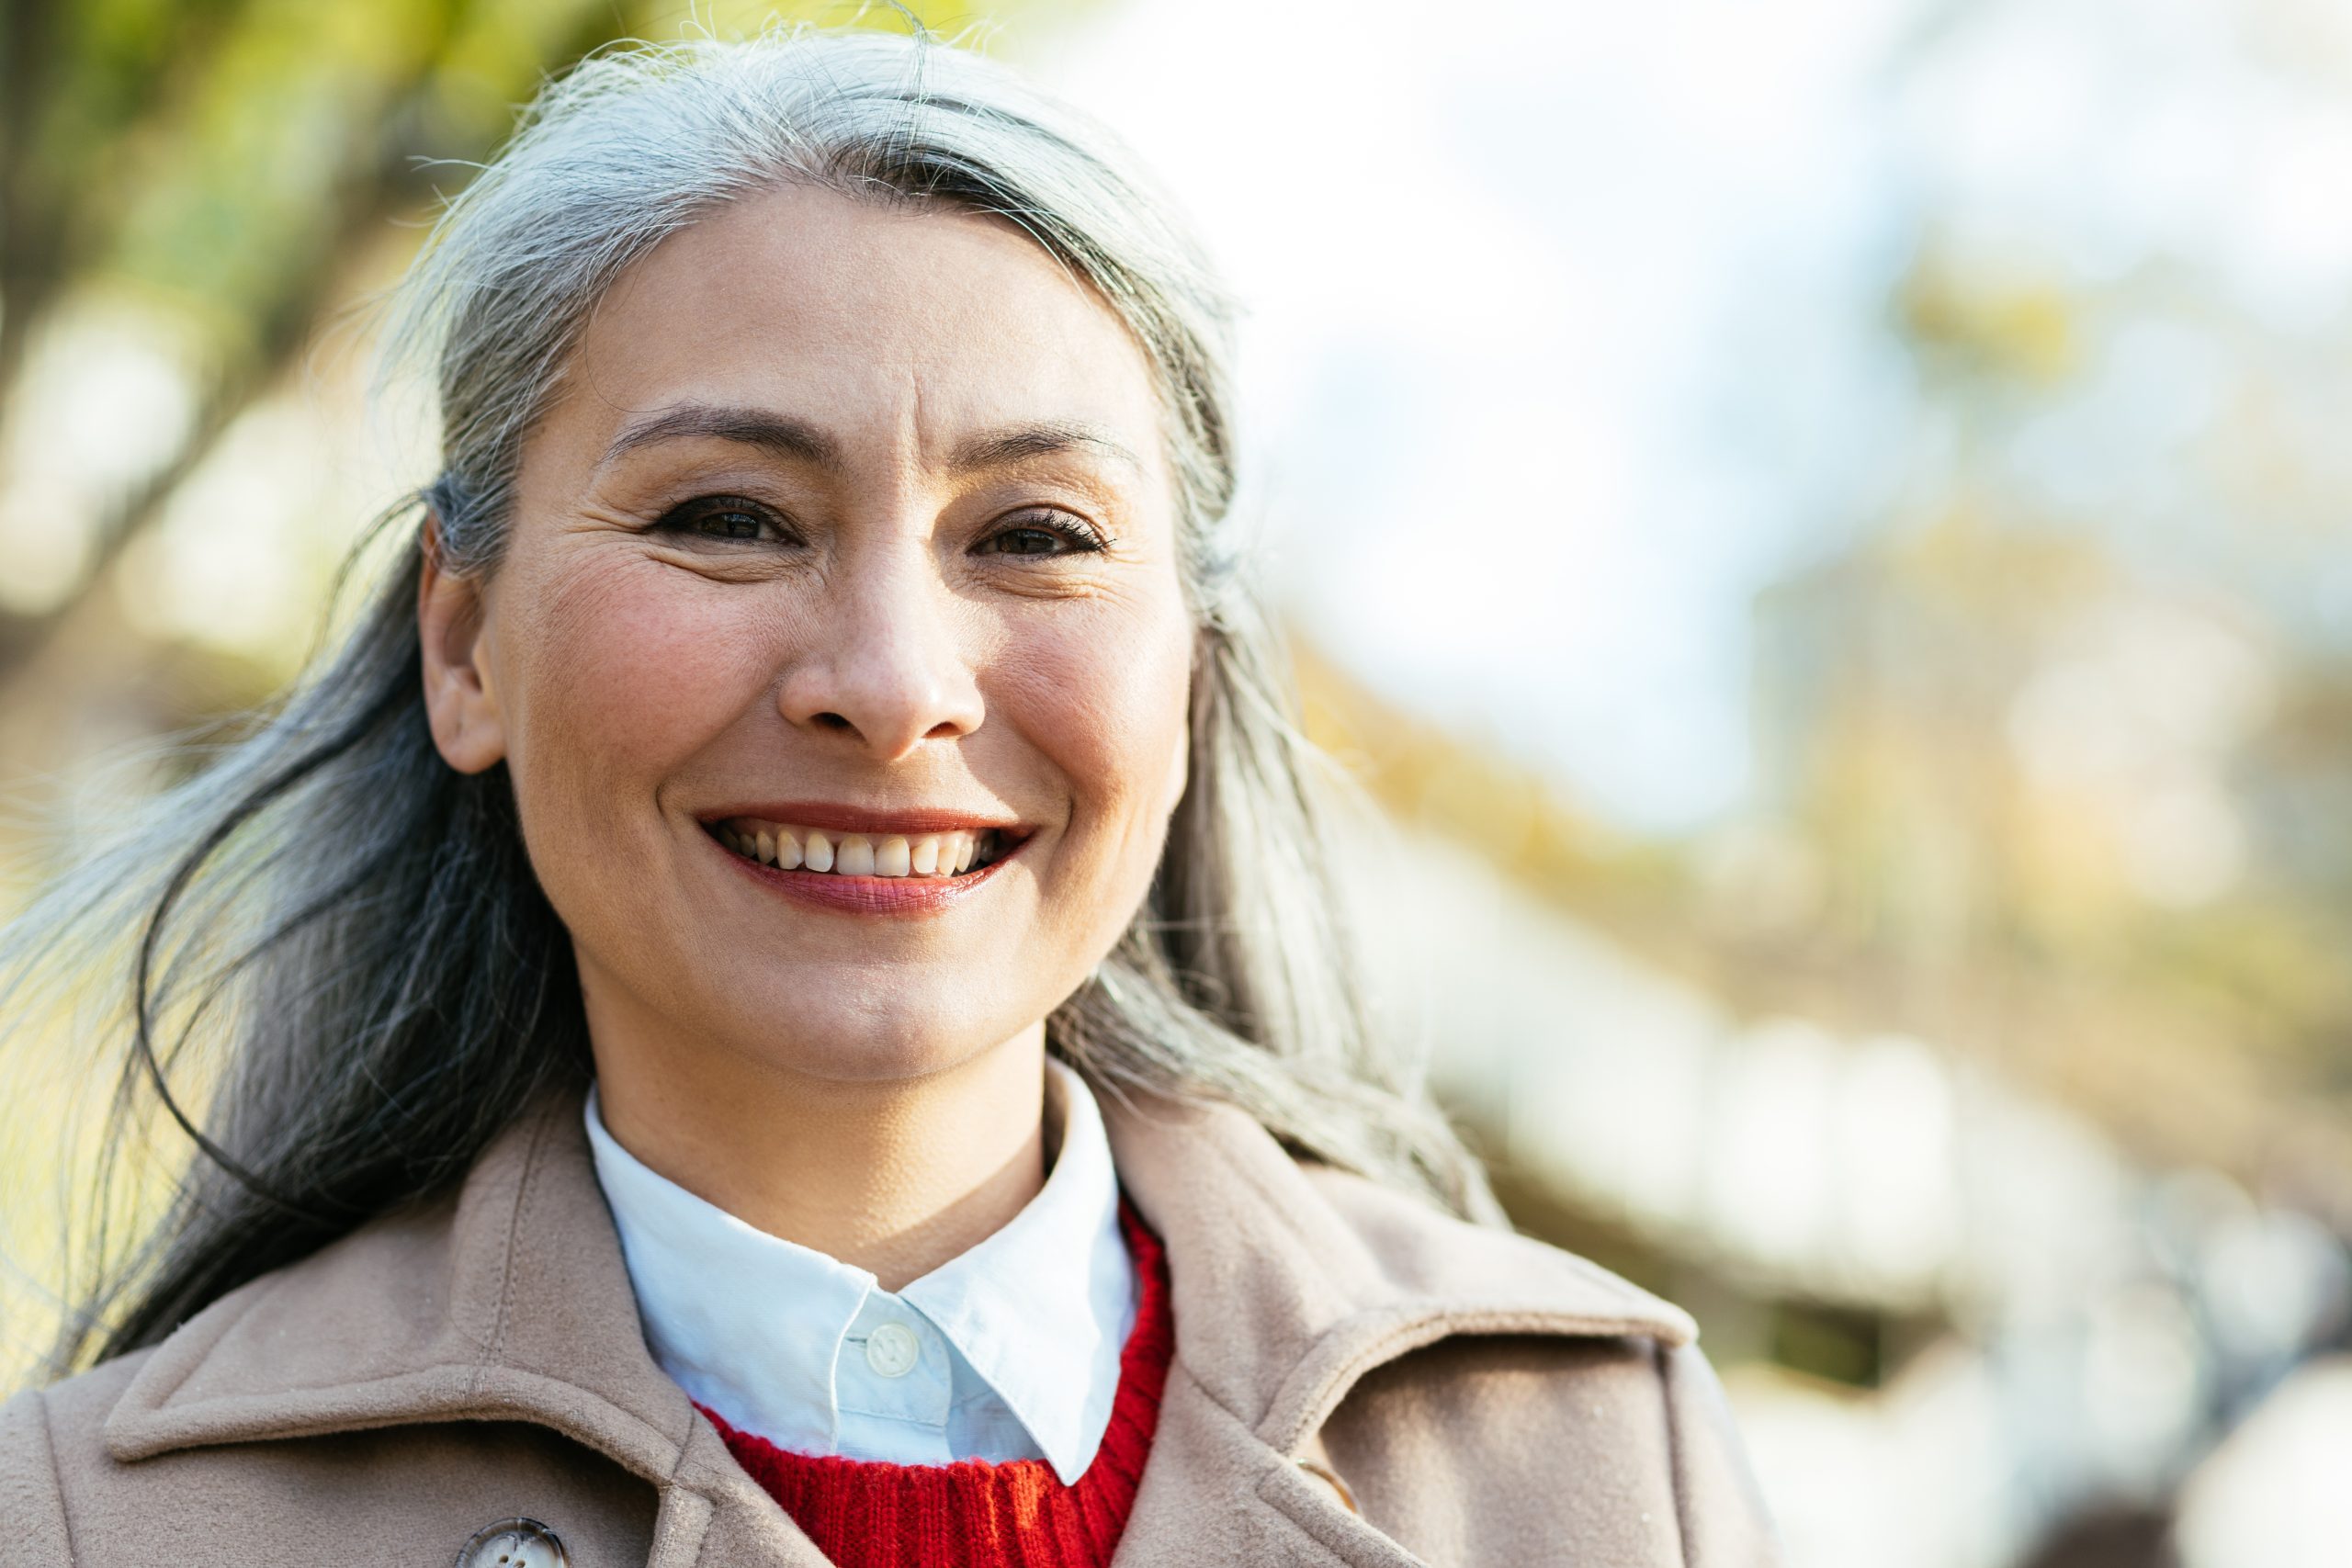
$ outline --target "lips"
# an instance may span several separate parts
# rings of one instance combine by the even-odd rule
[[[877,812],[820,803],[779,803],[705,817],[704,830],[745,875],[797,903],[835,912],[868,915],[929,915],[948,909],[986,884],[1033,834],[1027,826],[942,810]]]

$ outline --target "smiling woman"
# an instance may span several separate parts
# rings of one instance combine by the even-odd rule
[[[0,1407],[0,1563],[315,1562],[326,1523],[341,1557],[470,1563],[1758,1562],[1774,1551],[1713,1377],[1684,1314],[1584,1262],[1509,1233],[1473,1161],[1373,1036],[1325,871],[1318,779],[1229,534],[1225,302],[1192,244],[1112,141],[980,59],[929,42],[799,33],[605,54],[548,90],[513,144],[452,206],[405,286],[397,336],[438,370],[444,470],[407,508],[415,540],[355,632],[247,738],[101,847],[5,935],[6,996],[120,954],[127,1059],[197,1148],[176,1205],[73,1324],[51,1383]],[[175,1064],[218,1084],[200,1116],[171,1096]]]

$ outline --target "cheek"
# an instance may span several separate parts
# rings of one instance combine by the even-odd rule
[[[643,821],[642,802],[665,775],[741,713],[767,671],[712,587],[660,563],[622,558],[583,563],[550,577],[536,598],[539,612],[520,653],[521,689],[508,700],[522,715],[514,745],[518,785],[527,797],[571,820]]]
[[[1155,853],[1174,796],[1168,790],[1170,773],[1183,765],[1193,633],[1173,600],[1159,606],[1120,605],[1115,614],[1067,619],[1023,635],[1003,650],[1001,702],[1020,730],[1049,758],[1070,789],[1073,834],[1114,834],[1121,846]]]

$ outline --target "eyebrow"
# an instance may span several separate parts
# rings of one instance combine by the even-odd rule
[[[949,461],[949,472],[958,474],[985,468],[1010,466],[1035,457],[1052,456],[1077,449],[1090,449],[1115,458],[1140,473],[1145,466],[1136,453],[1102,428],[1078,421],[1043,423],[985,433],[968,439],[957,447]]]
[[[840,466],[839,446],[815,426],[766,410],[691,403],[672,407],[623,427],[608,446],[602,461],[607,465],[641,447],[684,439],[717,439],[758,447],[775,456],[827,468]]]
[[[716,439],[756,447],[780,457],[828,469],[842,467],[840,444],[811,423],[764,409],[691,403],[671,407],[625,426],[609,444],[602,461],[608,465],[630,452],[657,444],[684,439]],[[1105,430],[1083,421],[1045,421],[980,433],[961,442],[948,457],[947,471],[956,476],[1076,450],[1091,450],[1117,459],[1141,474],[1145,468],[1137,454]]]

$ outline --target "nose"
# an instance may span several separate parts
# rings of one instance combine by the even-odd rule
[[[958,628],[960,605],[921,547],[865,551],[809,608],[807,630],[779,683],[779,711],[796,728],[853,737],[876,761],[900,761],[925,740],[956,739],[978,728],[984,710],[976,671]]]

